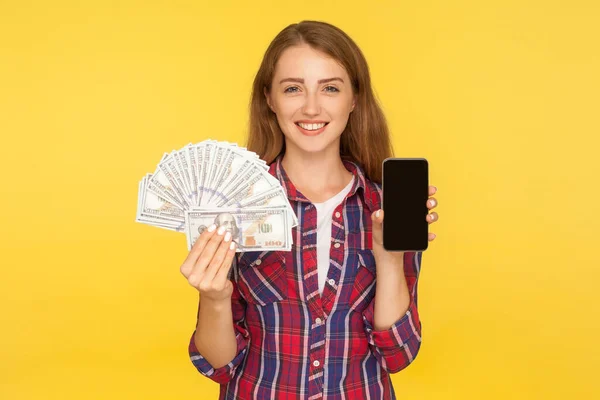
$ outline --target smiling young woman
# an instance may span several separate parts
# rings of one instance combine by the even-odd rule
[[[339,28],[324,22],[304,21],[284,28],[268,47],[254,81],[251,98],[248,149],[256,153],[270,165],[270,173],[280,181],[300,224],[293,229],[293,246],[291,251],[227,253],[219,233],[205,231],[198,241],[197,256],[186,261],[188,268],[204,268],[214,255],[223,265],[201,289],[196,328],[189,342],[189,356],[200,373],[221,384],[220,399],[272,398],[301,399],[366,399],[395,399],[390,375],[405,368],[415,359],[421,344],[421,326],[417,305],[417,284],[422,258],[422,252],[390,253],[382,248],[381,174],[383,160],[393,155],[386,119],[373,94],[367,62],[357,45]],[[201,251],[204,242],[212,249]]]

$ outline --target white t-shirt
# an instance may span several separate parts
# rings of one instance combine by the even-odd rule
[[[322,294],[325,284],[330,263],[331,238],[332,230],[332,219],[333,211],[344,199],[351,189],[355,178],[353,177],[345,188],[336,195],[322,203],[313,203],[316,209],[317,215],[317,257],[319,292]]]

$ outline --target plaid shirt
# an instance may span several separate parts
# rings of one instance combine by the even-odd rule
[[[367,179],[360,166],[344,160],[345,167],[357,177],[348,195],[334,210],[331,239],[330,264],[325,287],[321,296],[318,288],[316,234],[317,215],[314,205],[294,187],[283,168],[280,155],[270,166],[269,172],[280,181],[299,220],[299,225],[293,229],[293,246],[290,252],[276,251],[238,253],[233,264],[231,277],[234,287],[232,298],[233,321],[237,342],[237,354],[229,364],[215,370],[197,351],[192,334],[188,350],[191,361],[200,373],[221,384],[220,400],[229,399],[396,399],[389,375],[407,367],[417,355],[421,342],[421,325],[417,308],[417,284],[423,252],[405,252],[404,270],[411,298],[408,311],[388,330],[376,331],[373,327],[376,268],[372,248],[371,213],[381,207],[381,186]]]

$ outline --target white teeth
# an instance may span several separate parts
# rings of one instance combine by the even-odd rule
[[[324,125],[325,127],[326,123],[316,124],[311,124],[297,123],[298,125],[307,130],[316,130],[321,129]]]

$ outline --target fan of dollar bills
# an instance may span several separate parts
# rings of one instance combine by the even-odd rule
[[[298,222],[280,182],[269,173],[267,164],[254,153],[233,143],[206,140],[196,144],[188,144],[184,148],[164,154],[154,172],[146,174],[139,183],[136,222],[185,233],[189,250],[202,232],[211,225],[224,226],[230,231],[237,246],[237,252],[274,250],[290,251],[292,241],[291,230]]]

